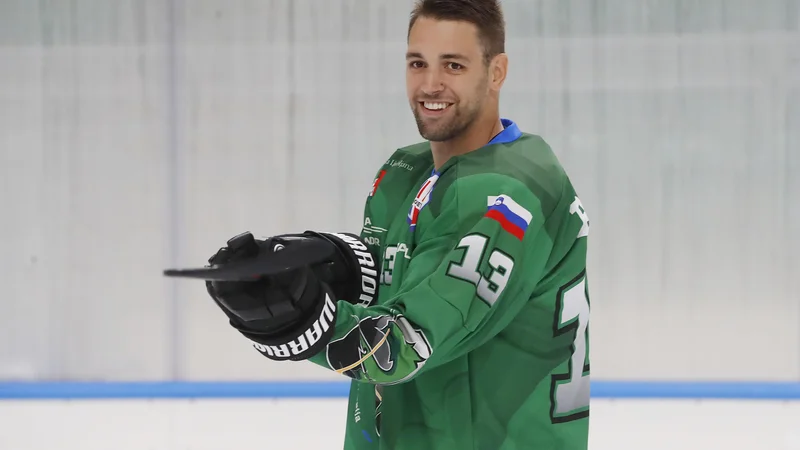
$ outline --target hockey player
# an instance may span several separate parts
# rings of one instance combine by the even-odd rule
[[[345,450],[477,450],[520,449],[577,450],[587,448],[589,407],[589,303],[586,269],[588,217],[569,179],[547,142],[536,135],[525,133],[511,120],[499,118],[499,96],[508,71],[503,14],[495,0],[422,0],[417,3],[409,25],[406,72],[408,99],[423,142],[399,149],[379,168],[366,200],[361,234],[306,232],[257,240],[248,232],[232,238],[209,262],[216,267],[268,254],[274,257],[311,242],[327,250],[319,263],[287,268],[284,273],[244,282],[207,282],[208,292],[236,327],[266,357],[275,360],[305,360],[351,378]]]

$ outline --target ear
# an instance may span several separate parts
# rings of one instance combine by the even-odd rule
[[[497,90],[501,89],[506,79],[508,71],[508,56],[504,52],[495,56],[490,63],[489,71],[490,82],[492,89]]]

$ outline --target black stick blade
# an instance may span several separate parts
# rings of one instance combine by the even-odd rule
[[[233,262],[220,266],[215,266],[196,268],[167,269],[163,271],[163,276],[172,277],[201,279],[209,281],[250,281],[265,276],[274,275],[290,270],[323,262],[332,258],[334,249],[329,243],[318,240],[307,240],[295,243],[277,252],[264,255],[255,258]]]

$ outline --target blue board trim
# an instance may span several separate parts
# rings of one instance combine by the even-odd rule
[[[592,383],[592,396],[600,398],[621,398],[707,399],[771,400],[800,400],[800,382],[649,382],[621,381],[598,381]]]
[[[0,382],[0,400],[38,400],[121,399],[261,398],[344,398],[348,397],[349,383],[345,382]],[[800,400],[800,382],[661,382],[601,381],[592,381],[592,397],[598,398],[641,399],[726,399],[769,400]]]

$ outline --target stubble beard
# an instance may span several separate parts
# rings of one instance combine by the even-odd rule
[[[450,105],[452,117],[445,122],[440,119],[435,121],[431,124],[426,124],[420,114],[420,108],[425,108],[415,102],[414,106],[412,110],[420,135],[425,139],[432,142],[443,142],[452,140],[463,134],[478,118],[481,112],[483,102],[482,100],[488,80],[484,79],[475,91],[475,101],[466,104],[463,108],[458,104]]]
[[[419,133],[425,139],[432,142],[442,142],[451,140],[463,134],[477,118],[480,108],[476,105],[466,111],[462,111],[457,105],[452,105],[453,110],[451,118],[445,122],[437,121],[433,123],[426,123],[422,118],[417,107],[413,111]]]

